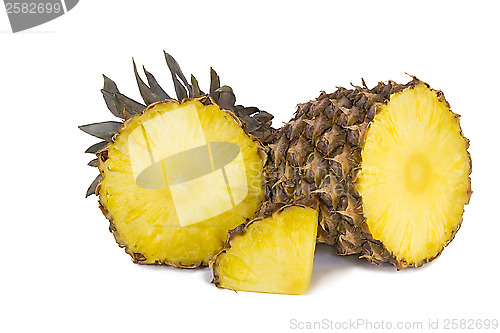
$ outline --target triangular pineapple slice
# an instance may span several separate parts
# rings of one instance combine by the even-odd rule
[[[248,291],[287,294],[303,294],[308,290],[312,272],[318,220],[318,214],[317,210],[300,206],[287,206],[267,217],[255,219],[232,230],[229,235],[226,247],[211,262],[213,282],[217,287],[241,291]]]

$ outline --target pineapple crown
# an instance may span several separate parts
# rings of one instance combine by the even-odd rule
[[[84,153],[96,154],[109,143],[110,143],[123,125],[125,120],[132,116],[139,114],[149,105],[162,100],[174,99],[159,85],[155,77],[143,67],[143,71],[146,76],[147,84],[143,81],[138,72],[134,59],[132,59],[134,72],[140,94],[145,104],[136,101],[121,93],[113,80],[104,75],[104,85],[101,93],[110,112],[122,121],[108,121],[78,126],[81,131],[103,140],[90,146]],[[256,107],[245,107],[241,105],[236,105],[236,98],[231,87],[226,85],[220,87],[220,78],[214,69],[210,67],[210,85],[208,95],[201,90],[195,77],[191,75],[189,83],[184,75],[177,61],[169,54],[164,51],[166,62],[170,71],[175,90],[176,98],[180,103],[187,98],[194,98],[207,95],[222,109],[231,111],[243,121],[249,133],[255,136],[263,143],[269,142],[275,131],[271,126],[273,117],[270,113],[260,110]],[[91,184],[86,193],[86,197],[94,194],[101,178],[100,173]],[[94,167],[98,167],[98,159],[94,158],[87,165]]]

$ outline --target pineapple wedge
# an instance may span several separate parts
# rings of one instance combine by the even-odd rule
[[[258,218],[237,227],[230,232],[226,247],[210,263],[214,283],[217,287],[241,291],[246,291],[285,294],[304,294],[308,289],[311,279],[318,221],[318,210],[301,206],[285,206],[271,215],[263,218]]]

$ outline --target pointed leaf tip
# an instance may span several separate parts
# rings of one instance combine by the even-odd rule
[[[204,94],[203,93],[200,89],[197,79],[193,76],[195,75],[191,75],[191,82],[193,89],[193,97],[195,98],[200,96]]]
[[[189,84],[176,60],[169,54],[164,51],[166,61],[172,76],[173,81],[175,90],[179,101],[181,101],[185,98],[189,97],[189,98],[193,97],[193,91],[191,85]],[[183,82],[184,86],[180,83]]]
[[[152,104],[160,100],[159,96],[157,95],[147,86],[139,75],[134,59],[132,58],[135,77],[138,85],[141,96],[146,104],[147,105]]]
[[[98,165],[98,159],[96,158],[94,159],[90,161],[89,161],[87,165],[93,167],[97,167]]]
[[[103,74],[104,83],[103,90],[105,90],[112,93],[116,93],[119,92],[118,88],[115,82],[105,75]]]
[[[98,185],[102,177],[100,173],[94,180],[91,184],[87,190],[86,194],[86,198],[93,194],[95,194]]]
[[[111,143],[113,137],[119,130],[124,124],[120,122],[110,121],[105,121],[107,122],[96,123],[85,125],[78,126],[80,130],[86,133]]]
[[[213,100],[218,104],[219,100],[220,93],[216,91],[220,88],[220,79],[218,75],[215,70],[211,67],[210,70],[210,88],[209,93]]]
[[[95,154],[100,150],[106,146],[109,143],[105,141],[101,141],[89,147],[85,152],[86,153]]]

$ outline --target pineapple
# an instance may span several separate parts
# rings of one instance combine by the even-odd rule
[[[271,214],[245,223],[230,231],[226,246],[210,263],[213,278],[212,282],[218,287],[234,290],[286,294],[304,294],[308,289],[311,278],[318,222],[318,211],[312,208],[300,206],[285,206]]]
[[[273,143],[265,170],[266,174],[267,205],[271,203],[299,203],[319,206],[318,242],[332,244],[340,255],[357,254],[374,263],[390,262],[399,269],[411,266],[417,267],[436,258],[455,235],[461,224],[464,205],[468,203],[472,192],[470,183],[471,159],[467,150],[469,143],[462,133],[458,116],[452,112],[442,92],[433,90],[425,83],[414,77],[407,85],[400,85],[390,81],[369,89],[365,85],[351,89],[340,88],[332,94],[322,93],[316,100],[300,105],[294,118],[279,130]]]
[[[103,96],[110,111],[125,122],[112,121],[81,126],[82,131],[104,140],[89,147],[86,152],[98,155],[89,165],[98,166],[100,173],[87,192],[87,196],[94,193],[98,195],[101,210],[110,222],[110,229],[119,245],[124,247],[135,263],[148,264],[164,264],[180,267],[195,267],[208,264],[209,260],[222,249],[227,236],[227,231],[253,217],[259,209],[264,198],[262,171],[266,156],[262,145],[254,135],[264,140],[273,133],[270,125],[271,115],[256,108],[246,108],[235,104],[234,94],[229,86],[219,87],[219,78],[212,69],[210,95],[203,95],[194,76],[189,84],[174,59],[165,53],[168,66],[171,71],[178,100],[171,99],[159,85],[151,74],[144,69],[149,86],[145,84],[139,76],[134,62],[134,70],[141,95],[148,107],[121,94],[113,81],[104,76]],[[216,104],[215,100],[233,111],[225,110]]]
[[[340,255],[356,254],[374,263],[390,262],[398,268],[417,267],[436,258],[453,238],[460,227],[463,211],[471,196],[469,142],[462,134],[458,116],[452,112],[441,91],[436,91],[415,77],[404,86],[391,81],[368,89],[366,85],[352,89],[340,88],[332,94],[322,93],[316,100],[300,105],[294,118],[277,131],[271,127],[272,115],[256,108],[237,105],[231,87],[221,86],[217,74],[211,69],[210,95],[204,95],[193,75],[189,84],[173,57],[165,53],[178,101],[173,100],[159,85],[153,75],[144,69],[148,84],[141,79],[134,62],[134,73],[145,105],[122,95],[114,82],[104,76],[103,96],[110,111],[125,122],[112,121],[81,126],[82,130],[103,140],[89,147],[86,152],[98,155],[88,165],[99,167],[100,173],[88,189],[87,195],[98,194],[103,212],[111,221],[110,228],[118,242],[139,263],[163,263],[184,268],[207,264],[211,256],[221,250],[226,231],[253,217],[255,211],[270,212],[283,205],[303,205],[317,210],[319,214],[318,241],[333,245]]]

